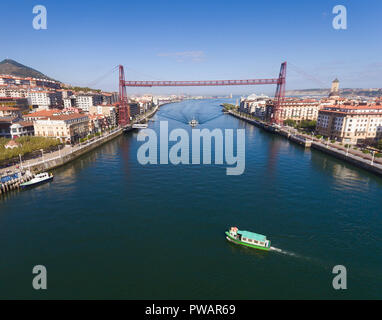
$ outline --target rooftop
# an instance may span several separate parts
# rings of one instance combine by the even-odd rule
[[[241,234],[243,238],[244,237],[245,237],[249,239],[253,239],[258,241],[262,241],[262,242],[266,241],[266,236],[259,234],[247,231],[244,231],[238,230],[238,234]]]
[[[62,112],[61,110],[57,109],[51,109],[47,110],[44,110],[38,111],[28,114],[27,114],[23,117],[33,117],[37,118],[44,117],[53,116],[55,114]]]

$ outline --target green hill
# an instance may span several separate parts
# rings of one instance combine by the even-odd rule
[[[0,62],[0,74],[13,75],[13,76],[26,77],[30,77],[49,80],[55,80],[51,78],[36,70],[21,64],[13,60],[9,59],[6,59]]]

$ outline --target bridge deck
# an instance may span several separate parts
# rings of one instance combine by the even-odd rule
[[[130,87],[144,87],[165,86],[216,86],[239,85],[248,85],[273,84],[277,84],[281,81],[278,77],[273,79],[259,79],[237,80],[216,80],[194,81],[124,81],[124,85]]]

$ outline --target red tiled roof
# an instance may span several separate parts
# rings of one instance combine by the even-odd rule
[[[41,117],[46,117],[53,116],[53,115],[61,112],[61,110],[57,109],[50,109],[48,110],[43,110],[34,112],[34,113],[27,114],[23,117],[36,117],[34,118]]]
[[[73,113],[75,114],[65,114],[49,116],[48,118],[52,120],[65,120],[78,119],[86,117],[88,117],[87,115],[83,114]]]
[[[20,109],[18,108],[7,106],[0,106],[0,111],[20,111]]]

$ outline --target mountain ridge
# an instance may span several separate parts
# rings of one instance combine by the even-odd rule
[[[41,72],[37,70],[30,67],[24,65],[14,60],[10,59],[4,59],[4,60],[0,62],[0,74],[9,75],[20,77],[29,77],[47,80],[58,81],[54,79],[47,76]]]

